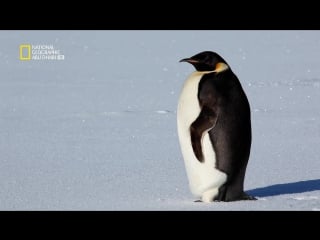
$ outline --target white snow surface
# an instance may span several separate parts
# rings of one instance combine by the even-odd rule
[[[0,210],[205,210],[311,210],[318,211],[320,207],[320,31],[173,31],[0,31]],[[245,190],[251,194],[258,197],[257,201],[198,203],[190,192],[177,136],[176,115],[177,102],[184,81],[194,69],[190,64],[177,62],[205,50],[215,51],[224,57],[239,78],[251,104],[253,142],[245,182]],[[35,44],[52,44],[65,54],[65,61],[19,61],[19,44]]]

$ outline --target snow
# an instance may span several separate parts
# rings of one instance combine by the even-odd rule
[[[320,31],[0,31],[0,163],[0,210],[259,210],[305,210],[320,211],[320,175],[319,171],[320,115]],[[253,144],[245,181],[245,190],[258,197],[258,201],[200,203],[191,195],[178,142],[176,124],[176,106],[183,82],[193,70],[191,65],[179,63],[181,59],[205,50],[216,51],[225,58],[242,83],[251,105],[253,136]],[[19,61],[19,44],[50,44],[61,50],[65,56],[64,61]]]

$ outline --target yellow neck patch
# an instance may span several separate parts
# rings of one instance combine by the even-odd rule
[[[229,67],[227,64],[226,64],[222,62],[220,62],[216,64],[216,66],[215,70],[211,71],[198,71],[199,74],[207,74],[215,72],[218,73],[222,72],[230,68]]]
[[[222,62],[220,62],[216,64],[216,68],[215,68],[214,72],[219,73],[224,71],[228,69],[229,67],[228,65]]]

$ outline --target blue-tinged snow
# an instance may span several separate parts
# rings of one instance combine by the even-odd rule
[[[320,59],[320,31],[0,31],[0,210],[320,210]],[[176,106],[183,82],[194,69],[191,65],[178,63],[180,59],[188,57],[205,50],[215,51],[224,57],[241,81],[251,104],[253,135],[252,149],[245,181],[245,190],[258,197],[259,201],[196,203],[189,190],[183,161],[178,142],[176,124]],[[19,44],[52,44],[66,56],[64,61],[19,61]]]

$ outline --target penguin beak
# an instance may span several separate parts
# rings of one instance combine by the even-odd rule
[[[198,61],[191,58],[186,58],[179,61],[180,62],[187,62],[192,64],[193,63],[198,63]]]

